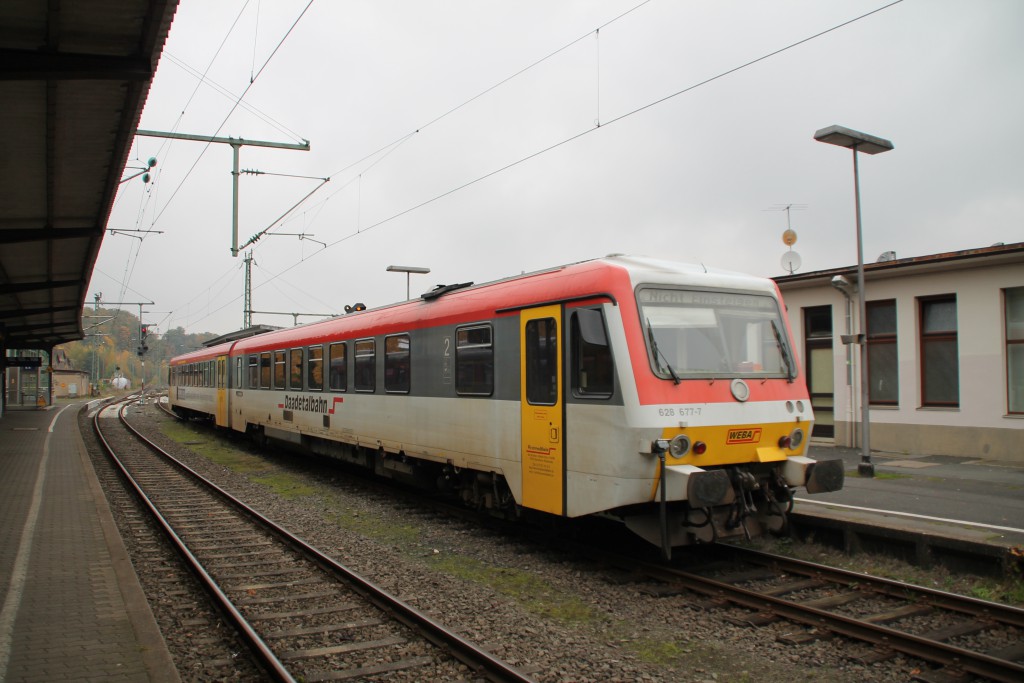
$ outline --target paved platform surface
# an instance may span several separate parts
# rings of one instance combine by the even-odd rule
[[[178,676],[121,540],[78,430],[77,415],[82,403],[44,410],[12,408],[0,418],[0,682],[96,681],[179,681]]]
[[[872,452],[871,459],[875,467],[875,477],[860,477],[857,472],[862,455],[860,450],[811,443],[810,456],[818,460],[839,457],[844,460],[847,474],[844,489],[833,493],[813,495],[799,494],[795,508],[796,512],[893,526],[938,535],[1007,547],[1024,546],[1024,465],[976,458],[932,455],[912,455]]]

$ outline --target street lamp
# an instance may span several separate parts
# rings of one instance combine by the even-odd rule
[[[387,272],[404,272],[407,276],[407,301],[410,297],[410,290],[409,286],[410,274],[414,273],[419,274],[426,274],[430,272],[429,268],[422,267],[390,265],[386,269]]]
[[[857,251],[857,289],[859,308],[859,331],[854,342],[860,345],[861,423],[862,456],[858,468],[859,474],[864,477],[874,477],[874,466],[871,461],[870,447],[869,392],[867,357],[866,318],[866,305],[860,201],[858,161],[858,152],[874,155],[891,150],[895,147],[890,141],[840,126],[835,125],[818,130],[814,136],[815,140],[851,149],[853,154]]]

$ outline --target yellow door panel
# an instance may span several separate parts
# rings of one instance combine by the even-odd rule
[[[218,357],[216,363],[216,414],[215,419],[217,426],[225,427],[228,426],[227,391],[227,357]]]
[[[522,500],[526,507],[561,515],[564,510],[564,464],[561,306],[553,305],[521,312],[521,426]]]

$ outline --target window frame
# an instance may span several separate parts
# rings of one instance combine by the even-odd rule
[[[400,333],[384,336],[384,388],[386,393],[407,394],[411,392],[412,347],[410,333]],[[395,342],[400,342],[404,339],[406,343],[405,350],[390,351],[389,346]]]
[[[324,386],[323,361],[323,356],[324,346],[321,344],[306,347],[307,352],[306,355],[305,368],[306,388],[310,391],[323,391]],[[315,366],[319,366],[320,370],[320,379],[318,384],[314,380],[314,370]],[[317,358],[314,358],[314,352],[318,352]]]
[[[1008,415],[1024,415],[1024,378],[1020,386],[1014,386],[1014,369],[1020,376],[1024,375],[1024,367],[1017,368],[1014,364],[1015,359],[1024,365],[1024,311],[1020,320],[1011,320],[1011,304],[1015,303],[1024,309],[1024,287],[1011,287],[1002,290],[1003,298],[1003,320],[1005,351],[1006,407]],[[1014,336],[1014,330],[1017,326],[1021,327],[1020,336]],[[1020,297],[1020,301],[1011,301],[1011,294],[1016,297]]]
[[[928,408],[960,408],[959,356],[958,331],[959,322],[958,315],[957,298],[956,294],[943,294],[918,298],[919,350],[920,392],[920,406]],[[928,347],[932,345],[952,342],[954,353],[953,377],[955,381],[956,401],[934,400],[929,399],[928,379],[929,361]],[[951,302],[956,315],[955,326],[953,330],[927,331],[926,325],[927,308],[933,305]]]
[[[869,389],[868,394],[869,405],[899,407],[899,364],[898,341],[898,304],[895,298],[865,302],[867,317],[865,322],[866,340],[865,338]],[[872,351],[881,349],[890,345],[894,354],[894,366],[891,377],[878,378],[874,373],[881,372],[876,365],[873,372],[871,360]],[[893,320],[893,331],[878,331],[872,332],[870,322],[872,318],[872,309],[878,310],[891,305]],[[876,379],[891,379],[895,385],[895,399],[880,399],[875,397]]]
[[[280,391],[285,390],[287,386],[288,373],[287,356],[287,350],[281,349],[277,349],[272,352],[273,363],[272,382],[272,389]]]
[[[259,353],[260,366],[259,389],[270,389],[272,385],[272,372],[273,368],[272,361],[272,354],[269,350]]]
[[[328,346],[327,368],[328,374],[328,390],[332,392],[344,393],[348,391],[348,352],[348,341],[332,342]],[[336,386],[335,381],[336,374],[334,360],[335,357],[334,352],[334,348],[341,348],[342,352],[340,368],[341,368],[340,386]]]
[[[524,333],[526,360],[526,401],[529,405],[550,406],[558,405],[559,399],[559,361],[558,344],[559,327],[558,320],[553,316],[530,318],[526,321]]]
[[[615,394],[615,365],[604,310],[599,307],[579,307],[569,311],[570,378],[572,394],[575,398],[594,401],[606,401],[612,399]],[[608,391],[595,391],[584,388],[583,375],[594,366],[584,365],[585,353],[584,345],[605,349],[609,386]],[[588,342],[581,326],[580,313],[595,313],[599,316],[604,345]]]
[[[287,371],[288,375],[287,380],[288,389],[292,391],[303,391],[304,387],[304,348],[300,347],[288,349],[287,358]],[[297,355],[298,364],[296,366],[296,353]]]
[[[456,395],[471,397],[488,397],[494,395],[495,374],[494,351],[494,337],[493,326],[489,323],[458,326],[455,330],[455,383]],[[486,378],[484,382],[470,384],[463,381],[463,370],[483,364],[484,372]],[[469,343],[468,338],[468,333],[486,329],[488,333],[488,338],[486,342]],[[483,350],[485,357],[469,359],[465,357],[472,351]],[[467,333],[467,344],[460,344],[460,333]],[[473,388],[484,386],[486,390],[473,390]]]
[[[356,392],[365,393],[375,393],[376,389],[376,342],[375,338],[356,339],[353,343],[353,387]],[[369,383],[361,382],[360,370],[368,366],[370,370],[368,374],[370,381]],[[364,346],[369,345],[371,352],[360,354],[360,345]],[[369,361],[365,360],[369,357]]]

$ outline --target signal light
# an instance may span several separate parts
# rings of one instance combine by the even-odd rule
[[[707,449],[707,445],[703,442],[699,441],[694,443],[692,451],[696,455],[703,455]]]
[[[784,435],[779,438],[778,444],[780,448],[787,449],[791,448],[791,439],[789,435]]]

